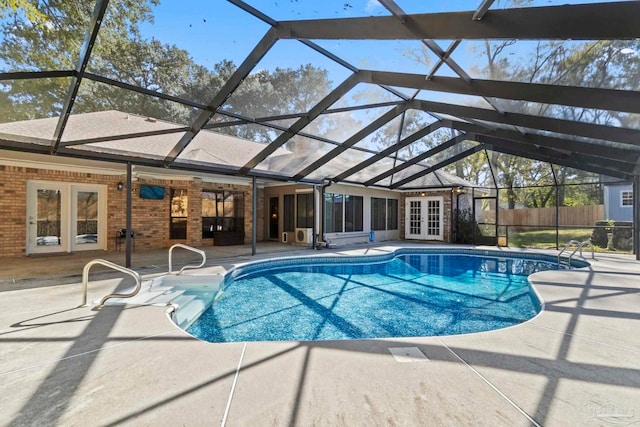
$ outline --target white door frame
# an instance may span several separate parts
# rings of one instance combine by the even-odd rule
[[[405,239],[430,240],[443,240],[443,226],[444,196],[431,196],[429,197],[407,197],[405,200]],[[433,221],[437,222],[434,227]]]
[[[408,197],[405,201],[405,239],[423,239],[424,231],[424,207],[423,198],[417,197]]]
[[[64,182],[27,180],[26,231],[26,254],[84,251],[89,250],[107,249],[106,199],[107,185],[91,184],[80,184]],[[37,193],[39,189],[60,191],[60,244],[38,245],[37,240]],[[94,192],[98,194],[98,224],[96,242],[80,243],[77,239],[77,196],[79,192]]]

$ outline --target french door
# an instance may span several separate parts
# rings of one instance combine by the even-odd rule
[[[405,236],[407,239],[430,240],[443,240],[443,197],[408,197],[405,203]]]
[[[63,183],[59,182],[27,181],[27,232],[26,253],[31,254],[61,252],[72,252],[84,250],[106,249],[106,186],[100,185]]]

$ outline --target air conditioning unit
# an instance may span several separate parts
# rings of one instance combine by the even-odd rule
[[[283,232],[282,235],[282,240],[280,240],[284,243],[287,243],[288,241],[288,232]]]
[[[296,232],[295,236],[296,240],[296,243],[300,243],[311,244],[313,239],[313,229],[311,228],[296,228]]]

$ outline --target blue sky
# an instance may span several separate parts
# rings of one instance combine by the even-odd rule
[[[185,3],[173,0],[161,0],[161,4],[154,9],[155,23],[141,26],[144,37],[153,37],[165,43],[174,44],[188,52],[195,62],[210,69],[225,58],[231,60],[236,64],[240,64],[269,29],[269,25],[254,17],[225,0],[191,0]],[[421,43],[415,40],[383,41],[321,40],[315,42],[358,68],[422,74],[427,74],[437,61],[435,55],[422,47]],[[249,4],[276,20],[336,18],[389,15],[388,11],[375,0],[246,0]],[[330,80],[334,83],[334,87],[350,75],[350,71],[295,40],[281,40],[270,50],[254,69],[296,68],[309,63],[328,70]],[[480,0],[427,1],[422,0],[395,0],[406,13],[432,13],[475,10]],[[464,41],[451,57],[473,77],[481,77],[476,71],[486,60],[478,49],[482,42],[476,41]],[[503,53],[510,59],[525,60],[536,42],[524,41],[517,43]],[[531,6],[546,6],[570,3],[582,3],[591,1],[543,0],[531,1]],[[440,93],[431,93],[429,99],[456,103],[456,96]],[[456,76],[448,67],[444,66],[437,73],[441,76]],[[496,0],[492,8],[509,7],[512,3]],[[435,40],[445,50],[452,41],[446,40]],[[461,99],[458,103],[467,104],[468,100]]]
[[[177,46],[189,52],[196,62],[209,68],[226,58],[239,65],[270,27],[226,0],[192,0],[188,2],[172,0],[161,0],[161,4],[154,9],[155,23],[142,25],[143,34]],[[437,60],[430,51],[423,55],[420,41],[368,41],[323,40],[315,42],[359,68],[414,73],[428,73]],[[249,4],[276,20],[332,18],[389,15],[388,11],[375,0],[248,0]],[[335,81],[342,81],[350,72],[298,42],[286,40],[278,42],[256,67],[255,69],[294,68],[311,62],[330,71],[330,78]],[[436,13],[446,11],[474,11],[481,0],[426,1],[422,0],[396,0],[400,7],[408,13]],[[452,58],[470,73],[471,66],[478,63],[480,55],[472,49],[479,42],[467,41],[457,49]],[[534,0],[531,5],[542,6],[571,3],[576,1],[558,0]],[[520,42],[512,50],[511,55],[523,54],[527,49],[527,42]],[[492,8],[508,7],[511,3],[497,0]],[[453,76],[453,72],[444,66],[438,75]],[[449,40],[436,40],[444,50],[450,44]],[[416,52],[421,60],[415,60]]]
[[[195,60],[202,65],[210,67],[223,59],[230,59],[237,63],[241,62],[269,28],[266,24],[224,0],[191,0],[186,8],[184,2],[165,0],[154,9],[155,23],[142,26],[144,36],[154,37],[166,43],[172,43],[188,51]],[[277,20],[332,18],[390,15],[376,0],[251,0],[250,4]],[[419,43],[414,41],[368,42],[344,41],[321,41],[322,46],[349,60],[353,65],[364,68],[373,64],[379,69],[385,68],[380,62],[391,63],[391,68],[406,69],[407,61],[402,59],[402,53],[410,49],[419,48]],[[398,3],[409,13],[421,13],[463,10],[473,10],[478,0],[450,1],[444,2],[413,0],[405,0]],[[261,64],[262,68],[293,67],[304,63],[309,49],[295,49],[292,43],[284,49],[289,53],[277,55],[273,53]]]
[[[198,64],[211,68],[224,59],[229,59],[239,65],[268,30],[270,26],[224,0],[192,0],[186,8],[184,2],[164,0],[154,11],[155,20],[153,24],[143,24],[142,31],[144,36],[158,39],[165,43],[174,44],[187,51]],[[415,73],[427,73],[437,61],[432,53],[428,52],[423,56],[420,41],[369,41],[321,40],[315,42],[358,68]],[[250,0],[250,4],[276,20],[334,18],[389,15],[388,11],[375,0]],[[328,70],[330,79],[337,85],[349,75],[350,71],[299,42],[292,40],[281,40],[273,47],[254,69],[294,68],[310,63]],[[398,3],[409,13],[442,12],[445,7],[449,10],[473,10],[476,6],[477,0],[441,2],[416,0],[405,0]],[[444,75],[454,75],[445,67],[440,71]],[[449,45],[450,41],[438,41],[444,49]],[[420,61],[415,60],[416,53],[421,57]]]

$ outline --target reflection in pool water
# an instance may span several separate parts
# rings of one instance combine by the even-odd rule
[[[404,254],[382,262],[338,263],[334,261],[318,265],[281,265],[250,269],[246,274],[240,274],[225,285],[222,295],[188,330],[194,337],[213,342],[297,340],[317,340],[446,335],[468,333],[502,328],[524,322],[540,312],[540,304],[528,283],[527,276],[537,271],[557,269],[557,265],[548,260],[447,254]]]

